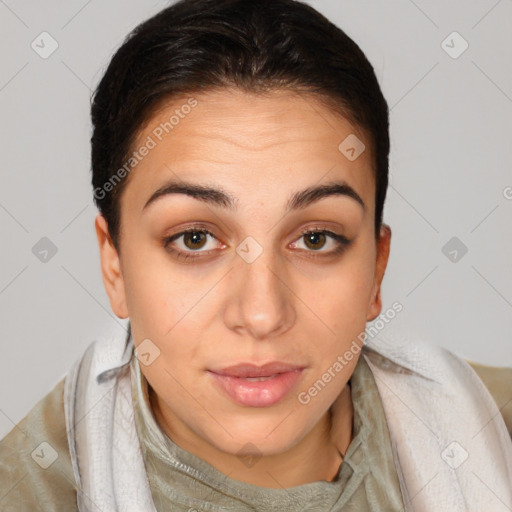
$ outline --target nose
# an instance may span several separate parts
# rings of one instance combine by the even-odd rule
[[[250,258],[245,258],[241,250],[242,256],[236,258],[234,266],[230,273],[230,280],[224,319],[227,327],[245,336],[260,340],[276,337],[289,330],[296,320],[295,297],[292,283],[288,282],[285,266],[285,262],[276,252],[266,248],[252,262]]]

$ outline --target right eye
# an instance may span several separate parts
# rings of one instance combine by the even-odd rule
[[[215,236],[209,231],[203,228],[196,228],[192,227],[163,239],[163,245],[171,254],[174,253],[176,257],[183,259],[201,257],[201,253],[208,253],[215,249],[215,244],[210,243],[211,247],[207,250],[202,250],[209,245],[209,237],[215,240],[217,240]],[[176,247],[171,247],[174,243]]]

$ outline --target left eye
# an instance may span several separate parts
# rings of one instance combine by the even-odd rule
[[[348,241],[344,238],[346,237],[325,230],[321,231],[310,231],[304,232],[298,240],[304,242],[302,247],[297,241],[291,245],[295,248],[310,250],[317,252],[321,249],[326,249],[321,252],[329,252],[334,251]]]

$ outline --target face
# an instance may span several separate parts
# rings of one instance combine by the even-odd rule
[[[259,97],[232,88],[174,99],[158,111],[140,133],[133,148],[150,147],[131,172],[121,199],[120,255],[113,249],[103,217],[97,216],[96,224],[104,281],[113,311],[121,318],[130,318],[135,346],[145,343],[146,361],[140,367],[157,396],[157,405],[175,441],[198,453],[202,448],[232,454],[240,453],[251,444],[263,455],[280,454],[304,441],[343,390],[357,362],[357,356],[340,367],[335,364],[364,331],[366,322],[380,313],[380,285],[388,258],[390,230],[384,225],[379,242],[374,233],[375,191],[370,143],[365,134],[347,120],[329,111],[313,97],[278,91]],[[340,143],[353,134],[367,147],[357,158],[339,149]],[[330,368],[332,378],[313,397],[308,391]],[[162,128],[175,113],[172,128]]]

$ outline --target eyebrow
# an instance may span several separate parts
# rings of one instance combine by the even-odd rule
[[[192,183],[183,181],[175,181],[173,180],[168,182],[154,192],[147,201],[142,210],[144,210],[150,205],[163,197],[175,194],[183,194],[204,202],[232,210],[236,210],[238,203],[238,198],[220,188]],[[365,204],[360,196],[351,186],[344,182],[332,182],[325,184],[316,186],[312,186],[300,191],[294,193],[287,202],[286,211],[303,209],[313,203],[330,196],[345,196],[354,199],[365,210]]]

